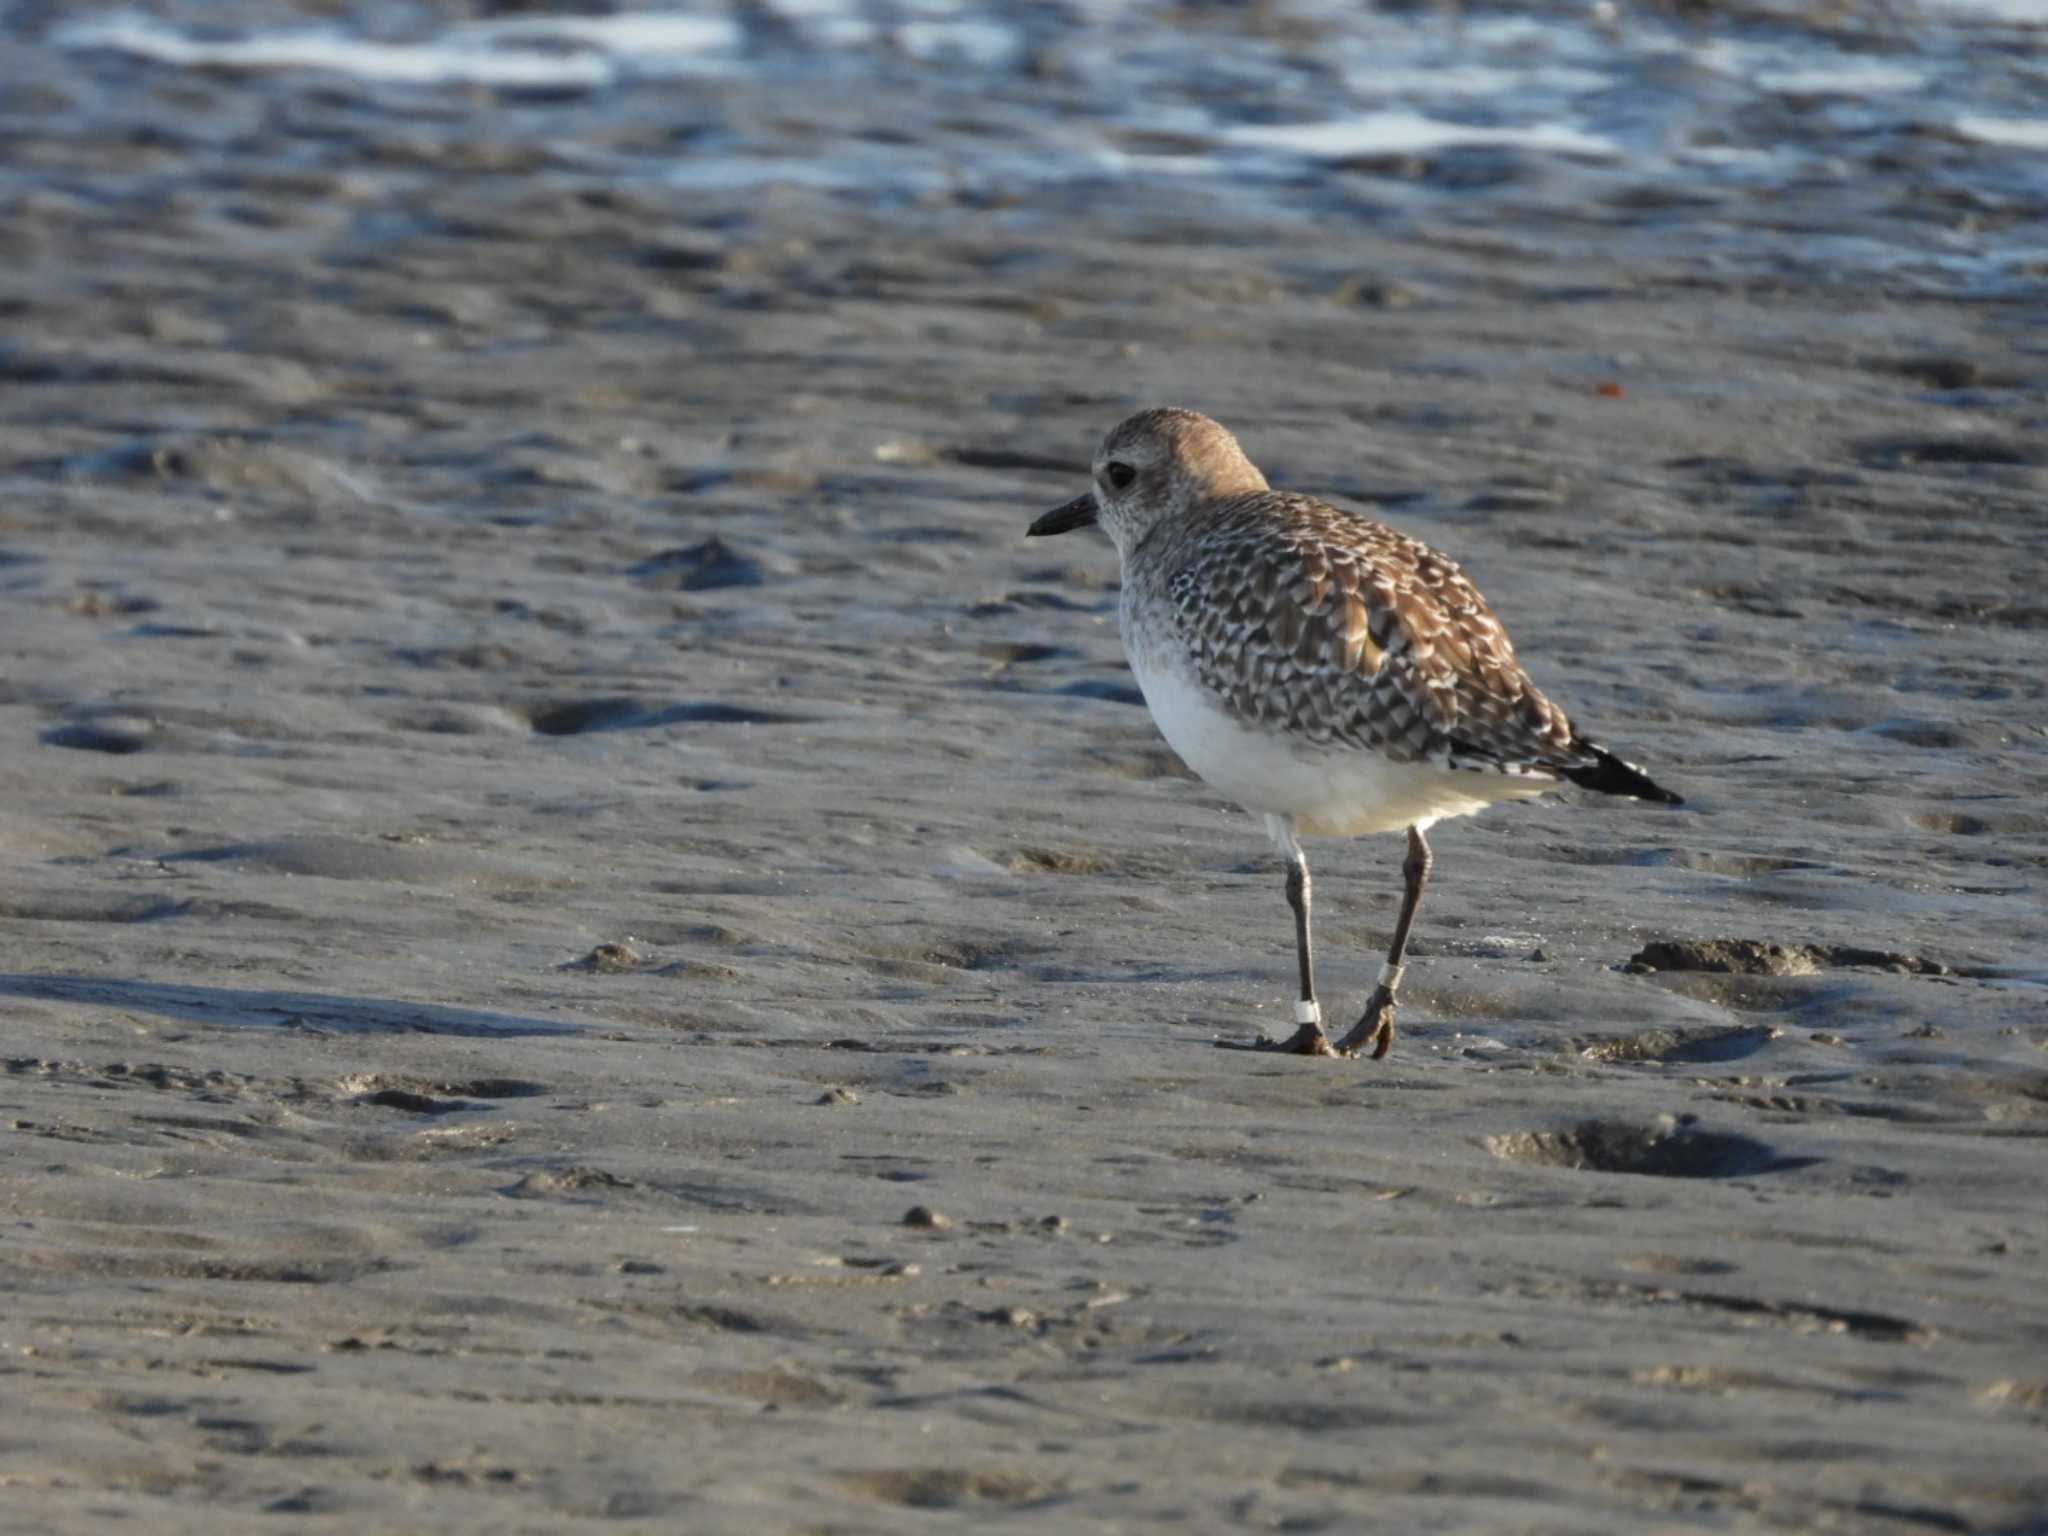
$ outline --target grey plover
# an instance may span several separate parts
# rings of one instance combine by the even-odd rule
[[[1185,409],[1153,409],[1131,416],[1108,433],[1094,456],[1090,491],[1036,519],[1027,533],[1043,537],[1098,524],[1115,543],[1122,569],[1120,625],[1127,657],[1155,721],[1171,747],[1209,784],[1260,817],[1287,864],[1286,895],[1294,916],[1300,988],[1293,1036],[1257,1047],[1308,1054],[1353,1054],[1369,1043],[1376,1059],[1388,1051],[1410,929],[1433,859],[1424,833],[1436,822],[1571,783],[1598,792],[1677,805],[1681,799],[1577,731],[1521,669],[1502,625],[1458,566],[1438,552],[1377,522],[1306,496],[1275,492],[1220,423]],[[1359,1023],[1333,1046],[1323,1027],[1312,971],[1309,871],[1302,836],[1352,837],[1407,828],[1404,895],[1386,959]]]

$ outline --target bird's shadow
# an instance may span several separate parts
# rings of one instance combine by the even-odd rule
[[[577,1026],[499,1013],[407,1001],[298,992],[190,986],[97,977],[0,973],[0,995],[110,1007],[215,1026],[293,1029],[312,1034],[418,1033],[470,1037],[564,1036],[579,1033]]]

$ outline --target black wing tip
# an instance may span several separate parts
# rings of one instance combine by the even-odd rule
[[[1596,761],[1590,766],[1563,770],[1563,777],[1582,788],[1598,792],[1678,807],[1685,803],[1682,797],[1657,785],[1639,768],[1590,743],[1580,742],[1579,747],[1595,756]]]

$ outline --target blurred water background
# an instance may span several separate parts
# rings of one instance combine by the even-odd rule
[[[1423,219],[1626,249],[1646,241],[1706,266],[1995,298],[2035,292],[2048,268],[2048,0],[1924,0],[1918,4],[1697,3],[1655,7],[1614,0],[1372,5],[1329,0],[1237,4],[1088,0],[1013,5],[944,0],[773,0],[668,8],[447,5],[418,0],[245,4],[158,2],[147,6],[0,6],[0,132],[38,152],[0,158],[0,189],[89,186],[93,198],[140,197],[252,164],[309,170],[459,153],[544,177],[671,188],[710,204],[804,193],[920,220],[973,210],[1019,226],[1118,208],[1167,228],[1177,217],[1329,231]],[[67,138],[130,145],[128,155],[67,161],[46,147]]]

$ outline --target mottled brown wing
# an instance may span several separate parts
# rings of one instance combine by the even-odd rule
[[[1594,760],[1574,740],[1567,718],[1528,680],[1490,607],[1454,563],[1414,540],[1312,499],[1264,493],[1219,511],[1188,551],[1169,587],[1177,621],[1203,680],[1241,718],[1315,742],[1376,751],[1396,761],[1434,761],[1449,767],[1547,775]]]

